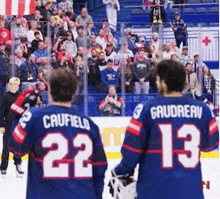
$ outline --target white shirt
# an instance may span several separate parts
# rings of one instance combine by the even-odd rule
[[[27,46],[30,47],[31,47],[31,43],[35,38],[34,33],[37,31],[40,33],[40,39],[43,40],[43,38],[42,33],[38,30],[34,31],[33,30],[29,30],[27,33]]]

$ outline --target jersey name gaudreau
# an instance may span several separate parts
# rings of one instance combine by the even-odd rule
[[[150,108],[151,117],[152,119],[161,118],[168,118],[170,117],[175,118],[179,117],[192,118],[196,118],[201,119],[202,115],[203,108],[200,106],[198,106],[186,104],[187,105],[162,105],[154,106]]]
[[[78,116],[65,113],[63,113],[59,114],[45,115],[43,117],[43,124],[46,129],[53,127],[58,127],[69,126],[69,123],[72,127],[85,129],[87,130],[90,130],[90,126],[89,122],[86,118],[82,118]]]

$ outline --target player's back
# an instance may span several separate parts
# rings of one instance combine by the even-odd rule
[[[62,198],[91,199],[101,198],[104,175],[107,165],[106,158],[103,150],[98,127],[88,118],[82,115],[77,109],[53,105],[39,109],[31,109],[22,119],[14,132],[14,139],[19,142],[19,138],[16,139],[16,135],[19,135],[23,132],[25,139],[20,141],[21,146],[15,146],[15,148],[22,147],[21,152],[29,152],[28,179],[27,198],[37,198],[41,199],[45,198],[56,199]]]
[[[126,140],[132,140],[125,138],[124,147],[137,153],[143,154],[140,160],[138,182],[137,187],[138,199],[150,198],[157,199],[183,199],[187,198],[192,199],[203,199],[203,194],[201,188],[201,167],[199,158],[200,154],[200,150],[210,150],[218,145],[218,130],[215,118],[213,118],[210,110],[205,103],[197,101],[189,97],[184,96],[182,97],[158,97],[148,103],[137,108],[132,120],[127,129],[129,137],[133,133],[133,143],[126,142]],[[142,129],[139,136],[138,131],[133,129],[139,129],[136,127],[141,127]],[[141,148],[142,143],[144,139],[143,148]],[[131,148],[135,146],[135,150]]]

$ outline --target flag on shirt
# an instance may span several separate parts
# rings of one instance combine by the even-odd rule
[[[0,0],[0,15],[20,15],[18,16],[29,15],[34,14],[34,13],[36,9],[36,4],[35,0]]]

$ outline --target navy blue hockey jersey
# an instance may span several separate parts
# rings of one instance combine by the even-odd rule
[[[136,108],[132,118],[127,128],[123,145],[121,150],[123,158],[121,162],[114,170],[117,175],[132,173],[135,167],[139,162],[139,169],[137,187],[138,199],[204,199],[201,187],[201,176],[200,151],[209,151],[217,147],[219,142],[219,136],[217,123],[215,118],[209,107],[204,103],[185,96],[181,97],[165,97],[159,96],[144,105],[140,103]]]
[[[107,168],[107,163],[98,127],[87,117],[83,116],[80,111],[74,108],[70,108],[52,105],[50,106],[26,111],[20,120],[13,133],[13,153],[23,155],[29,153],[27,192],[27,199],[59,199],[63,198],[68,199],[101,199],[104,185],[104,174]]]

